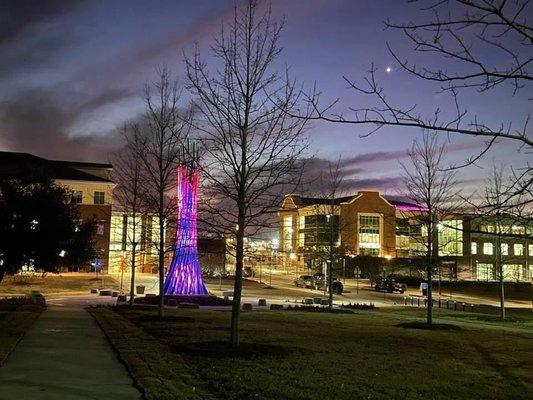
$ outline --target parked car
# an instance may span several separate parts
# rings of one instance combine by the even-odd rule
[[[310,288],[314,287],[314,280],[313,276],[309,275],[302,275],[295,279],[294,283],[296,287],[301,287]]]
[[[379,278],[375,280],[374,286],[374,290],[379,292],[384,291],[389,293],[398,292],[403,294],[406,290],[407,286],[405,284],[397,282],[394,278],[387,277],[385,278]]]
[[[314,288],[317,290],[322,290],[322,291],[327,289],[327,280],[325,279],[325,275],[321,273],[318,273],[314,275]],[[332,286],[332,290],[334,294],[342,294],[344,289],[343,285],[341,281],[334,277],[333,276]]]

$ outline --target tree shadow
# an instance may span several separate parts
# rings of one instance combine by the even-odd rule
[[[395,326],[408,329],[431,330],[457,331],[462,330],[459,326],[451,324],[438,323],[428,324],[425,322],[421,322],[416,321],[412,322],[406,322],[400,323]]]
[[[184,355],[207,357],[220,359],[221,358],[248,359],[255,359],[263,357],[286,357],[298,349],[286,346],[270,344],[251,343],[245,342],[241,343],[238,348],[232,348],[227,341],[209,341],[207,342],[199,342],[174,344],[170,346],[171,351]]]

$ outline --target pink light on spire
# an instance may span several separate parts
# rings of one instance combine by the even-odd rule
[[[200,174],[192,162],[190,165],[180,164],[177,168],[177,180],[178,184],[177,191],[177,227],[173,258],[166,277],[164,285],[164,291],[165,295],[206,295],[208,292],[203,280],[197,252],[197,199],[199,179]]]

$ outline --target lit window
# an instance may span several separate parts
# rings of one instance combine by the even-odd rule
[[[477,255],[477,244],[476,242],[472,242],[471,245],[471,254],[475,255],[476,253]]]
[[[82,191],[75,190],[77,191],[73,191],[71,197],[71,204],[81,204],[82,202],[83,196]]]
[[[380,216],[359,215],[359,233],[358,237],[359,241],[359,249],[361,254],[378,255],[381,247],[380,228]]]
[[[513,225],[511,228],[511,230],[512,234],[521,235],[523,235],[525,232],[525,228],[522,226]]]
[[[483,245],[483,254],[488,255],[493,255],[493,244],[491,243],[485,242]]]
[[[504,255],[508,255],[508,249],[509,247],[507,243],[502,243],[501,246],[501,254]]]
[[[105,204],[105,192],[95,191],[94,194],[94,204],[101,205]]]
[[[462,235],[463,225],[462,220],[447,220],[442,223],[438,223],[438,230],[439,255],[460,256],[463,254],[463,233]]]
[[[514,255],[521,256],[525,255],[524,254],[524,248],[522,244],[514,244],[513,249],[514,251]]]
[[[299,219],[299,229],[304,229],[305,227],[305,216],[300,216]]]
[[[533,244],[529,244],[528,247],[528,252],[530,256],[533,256]]]
[[[292,234],[293,230],[292,225],[292,216],[287,216],[283,218],[283,228],[282,232],[283,240],[283,246],[284,250],[288,250],[292,249]]]
[[[476,279],[486,281],[494,279],[493,272],[493,265],[491,264],[479,263],[476,267]]]
[[[523,270],[523,266],[520,264],[504,264],[503,267],[503,276],[504,280],[509,281],[517,281],[522,280],[524,279]]]
[[[105,231],[105,222],[103,221],[98,221],[96,225],[96,234],[100,236],[103,236]]]

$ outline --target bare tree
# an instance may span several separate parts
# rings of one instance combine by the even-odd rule
[[[188,87],[196,99],[194,103],[198,118],[194,123],[201,136],[203,147],[202,173],[204,178],[204,202],[199,206],[210,214],[210,221],[205,221],[212,230],[224,236],[235,236],[236,266],[231,326],[231,346],[239,346],[239,317],[242,287],[242,277],[245,234],[253,235],[265,225],[266,217],[277,210],[282,193],[297,182],[300,165],[297,161],[307,145],[302,135],[306,121],[288,116],[297,111],[298,95],[295,85],[272,69],[274,61],[279,57],[281,50],[278,43],[283,24],[273,20],[270,9],[261,15],[257,15],[258,1],[250,0],[241,8],[235,7],[234,16],[227,29],[223,28],[212,46],[212,55],[220,65],[211,71],[198,52],[185,59]]]
[[[143,239],[141,234],[142,226],[142,219],[145,214],[145,208],[146,184],[143,174],[143,164],[141,160],[138,156],[142,151],[143,138],[139,136],[139,131],[130,126],[124,126],[121,132],[124,145],[122,149],[115,154],[113,163],[114,167],[113,171],[114,177],[117,187],[114,192],[114,196],[125,216],[126,234],[126,246],[131,246],[131,251],[130,266],[131,270],[130,289],[130,305],[132,306],[134,302],[135,292],[135,279],[137,255],[139,247]]]
[[[158,257],[159,291],[159,314],[162,318],[164,312],[164,297],[165,255],[172,250],[172,243],[166,243],[165,236],[167,231],[175,221],[174,195],[176,182],[176,168],[183,150],[183,141],[190,129],[190,113],[180,110],[180,94],[177,83],[171,80],[169,71],[165,68],[158,69],[158,79],[150,85],[146,85],[144,95],[146,109],[143,121],[133,126],[140,141],[139,151],[136,156],[141,160],[145,177],[145,198],[146,208],[149,214],[155,216],[155,225],[157,230],[152,238]]]
[[[433,324],[433,307],[432,286],[433,272],[438,262],[439,251],[438,244],[438,224],[451,214],[451,210],[456,208],[454,204],[458,195],[454,188],[456,183],[454,171],[445,171],[444,159],[445,145],[439,143],[437,135],[428,133],[422,136],[422,141],[415,140],[409,154],[409,163],[404,165],[404,181],[406,189],[406,195],[413,203],[423,207],[423,211],[415,213],[412,217],[421,229],[425,238],[423,242],[424,254],[426,261],[426,275],[428,287],[427,292],[427,324]]]
[[[532,3],[528,0],[507,1],[503,0],[445,0],[441,1],[420,1],[422,14],[430,16],[425,20],[407,23],[385,22],[386,27],[400,31],[412,46],[414,55],[424,57],[423,68],[398,53],[388,42],[387,48],[402,70],[416,79],[436,84],[440,92],[449,94],[451,114],[438,108],[426,116],[414,105],[398,105],[388,98],[386,91],[378,81],[377,69],[372,65],[364,82],[359,83],[348,77],[343,77],[349,87],[361,95],[375,100],[375,104],[365,108],[351,107],[348,114],[335,112],[336,101],[326,106],[320,104],[320,93],[314,90],[307,98],[314,112],[312,118],[345,124],[369,125],[373,128],[361,136],[365,137],[387,126],[410,127],[440,133],[466,135],[484,139],[485,145],[482,151],[474,155],[456,168],[474,164],[488,152],[495,144],[504,140],[514,141],[521,152],[527,154],[533,152],[533,140],[529,125],[530,114],[526,115],[519,122],[510,117],[502,117],[500,123],[491,123],[476,115],[472,115],[462,103],[462,93],[467,90],[477,90],[481,102],[493,89],[507,85],[511,87],[511,96],[524,96],[524,101],[531,101],[531,91],[533,55],[533,27],[530,19],[533,14]],[[528,193],[522,200],[528,203],[532,203],[533,166],[528,162],[515,172],[511,188],[503,198],[503,205],[512,202],[513,197]],[[488,52],[492,57],[485,57]]]
[[[531,217],[521,197],[514,197],[510,203],[507,199],[507,195],[509,188],[513,181],[513,176],[505,177],[505,166],[497,167],[495,166],[487,179],[480,201],[468,201],[474,212],[473,219],[476,223],[470,233],[475,233],[490,240],[493,244],[494,266],[500,287],[499,293],[500,301],[500,320],[505,321],[505,283],[506,278],[505,263],[510,260],[509,255],[508,243],[503,243],[502,240],[516,240],[525,242],[525,251],[528,251],[527,245],[531,238]]]
[[[341,229],[340,220],[340,205],[338,199],[342,193],[344,177],[341,168],[341,160],[340,158],[335,162],[328,162],[328,167],[327,172],[321,175],[318,182],[313,181],[313,186],[317,186],[320,188],[315,192],[314,197],[319,200],[314,206],[315,218],[315,230],[314,235],[315,241],[314,252],[309,254],[316,260],[321,261],[326,263],[325,286],[328,296],[328,303],[330,311],[333,307],[333,280],[334,264],[343,258],[344,254],[339,239]],[[319,220],[319,217],[325,215],[325,223]],[[325,241],[320,239],[325,233]]]

